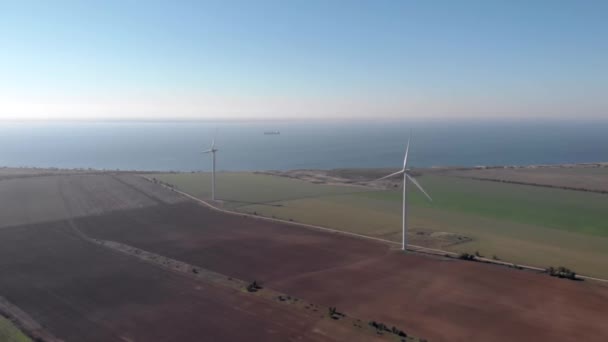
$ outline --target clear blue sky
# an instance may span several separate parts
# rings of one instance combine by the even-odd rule
[[[31,118],[222,118],[378,117],[608,117],[608,1],[432,1],[310,1],[17,1],[0,0],[0,119]]]

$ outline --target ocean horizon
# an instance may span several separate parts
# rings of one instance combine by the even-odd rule
[[[0,166],[112,169],[149,171],[210,171],[211,157],[200,153],[209,147],[217,129],[217,170],[232,171],[395,167],[401,166],[409,133],[413,133],[410,152],[410,163],[412,167],[523,165],[608,162],[608,120],[582,121],[518,121],[514,120],[478,121],[451,121],[447,120],[417,121],[368,121],[364,120],[344,121],[278,121],[274,120],[246,121],[164,121],[42,122],[0,122]],[[266,131],[275,131],[281,134],[267,135]]]

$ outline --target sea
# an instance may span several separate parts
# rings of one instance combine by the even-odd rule
[[[202,152],[210,147],[213,137],[216,136],[217,158],[217,169],[226,171],[401,167],[408,138],[411,134],[410,163],[411,167],[554,164],[600,162],[608,162],[608,120],[581,121],[569,120],[537,121],[491,120],[373,121],[252,121],[72,122],[0,122],[0,166],[110,169],[156,171],[208,171],[211,167],[211,156]],[[271,131],[281,134],[264,134]]]

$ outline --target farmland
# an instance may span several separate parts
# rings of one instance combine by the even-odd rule
[[[300,335],[308,340],[332,340],[333,336],[326,336],[308,331],[314,327],[327,329],[323,320],[240,292],[195,281],[90,244],[73,235],[69,227],[61,223],[1,229],[0,267],[4,276],[0,280],[0,293],[24,310],[59,337],[67,341],[115,341],[123,339],[149,341],[186,340],[199,336],[219,341],[235,341],[249,338],[280,341]],[[233,324],[238,324],[241,329],[234,329]]]
[[[444,249],[457,252],[479,252],[489,257],[495,256],[511,262],[541,266],[562,265],[572,268],[583,274],[608,278],[608,225],[605,220],[608,204],[607,195],[586,192],[475,180],[434,174],[421,176],[419,180],[435,200],[430,204],[416,191],[410,192],[410,242],[414,244]],[[218,196],[229,209],[320,225],[396,241],[400,240],[400,191],[379,189],[306,183],[301,180],[275,176],[237,173],[220,174],[218,178]],[[153,176],[203,199],[208,195],[209,177],[204,174],[169,174]],[[252,200],[260,192],[264,193],[263,199],[256,203]],[[307,184],[310,188],[305,191],[298,191]],[[267,185],[273,192],[266,192]]]
[[[404,255],[386,243],[313,230],[238,214],[228,214],[205,208],[166,188],[130,174],[102,173],[44,175],[0,180],[1,215],[5,219],[0,227],[0,296],[30,316],[37,326],[65,341],[130,341],[201,340],[225,341],[248,340],[281,341],[287,340],[336,341],[399,340],[390,329],[436,341],[499,341],[574,340],[603,341],[608,332],[603,322],[608,304],[608,287],[592,282],[555,279],[546,274],[493,265],[415,254]],[[335,222],[371,235],[378,227],[365,224],[375,212],[375,223],[386,223],[382,237],[396,237],[391,220],[398,219],[399,202],[395,191],[338,185],[314,184],[295,179],[259,174],[221,174],[220,186],[224,206],[238,210],[289,215],[303,221],[326,217],[343,217]],[[439,210],[412,193],[416,223],[428,213],[428,224],[415,229],[414,238],[436,240],[440,237],[416,234],[433,228],[442,212],[445,222],[455,222],[457,210],[450,207],[449,190]],[[571,231],[565,227],[550,227],[550,232],[602,239],[601,229],[588,229],[584,233]],[[197,174],[153,175],[157,179],[182,178],[206,191]],[[440,176],[423,176],[420,180],[435,193],[443,189]],[[469,194],[463,217],[471,217],[483,202]],[[474,219],[500,223],[507,219],[491,211]],[[488,240],[454,243],[455,233],[441,242],[456,248]],[[251,293],[242,286],[253,281],[263,286],[261,294]],[[328,307],[346,316],[328,315]],[[183,264],[191,265],[179,271],[170,267]],[[370,324],[388,327],[377,331]],[[217,276],[234,285],[225,285]],[[111,246],[124,246],[122,252]],[[346,215],[354,210],[358,216]]]
[[[158,210],[184,201],[183,197],[135,176],[118,174],[99,174],[95,175],[65,175],[32,177],[25,184],[21,178],[0,181],[2,201],[8,206],[12,197],[27,208],[20,210],[18,205],[2,209],[3,218],[8,217],[0,229],[0,296],[34,320],[33,325],[42,327],[63,341],[150,341],[195,340],[232,341],[248,340],[280,341],[299,339],[315,341],[374,340],[368,328],[358,328],[338,323],[328,317],[326,308],[313,311],[250,294],[243,290],[222,286],[181,273],[172,271],[111,250],[89,240],[78,227],[81,220],[110,215],[120,217],[133,210]],[[2,322],[2,333],[17,334]],[[112,228],[96,226],[97,229]]]
[[[75,223],[89,235],[100,239],[117,241],[242,279],[256,279],[266,286],[321,305],[337,307],[347,314],[401,327],[409,333],[436,341],[501,341],[574,340],[602,341],[608,332],[602,323],[608,301],[608,287],[589,282],[576,282],[556,279],[546,275],[499,266],[412,254],[404,255],[382,243],[336,234],[331,234],[239,215],[226,215],[189,202],[175,205],[131,210],[105,215],[80,218]],[[565,322],[557,326],[553,322]]]
[[[274,202],[300,199],[305,198],[314,198],[322,196],[333,196],[368,191],[364,188],[313,184],[300,180],[261,174],[227,172],[217,174],[216,179],[218,186],[217,191],[225,206],[229,208],[236,208],[256,204],[263,205],[267,204],[272,206]],[[148,176],[173,185],[199,198],[211,198],[211,175],[206,173],[174,173],[172,174],[157,174]]]
[[[72,175],[48,176],[25,178],[20,178],[0,181],[0,227],[57,220],[80,216],[95,215],[116,210],[139,208],[165,202],[172,203],[183,200],[169,191],[150,186],[138,177],[131,176],[106,174],[82,175]]]

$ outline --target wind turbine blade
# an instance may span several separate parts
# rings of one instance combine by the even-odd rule
[[[405,155],[404,159],[403,168],[405,171],[407,168],[407,162],[409,151],[410,141],[411,137],[411,133],[410,131],[410,136],[408,137],[408,141],[407,143]]]
[[[426,192],[422,187],[416,180],[416,179],[411,176],[410,175],[406,173],[407,177],[427,198],[431,201],[432,201],[432,199]]]
[[[373,182],[383,180],[394,176],[401,175],[406,171],[404,170],[400,170],[400,171],[393,173],[378,179],[373,180]]]
[[[214,149],[215,147],[215,142],[217,135],[217,130],[218,132],[217,126],[216,128],[213,139],[212,138],[212,142],[211,149]]]
[[[210,150],[206,150],[200,153],[204,153],[202,154],[207,153],[208,153],[212,152],[211,148]]]

